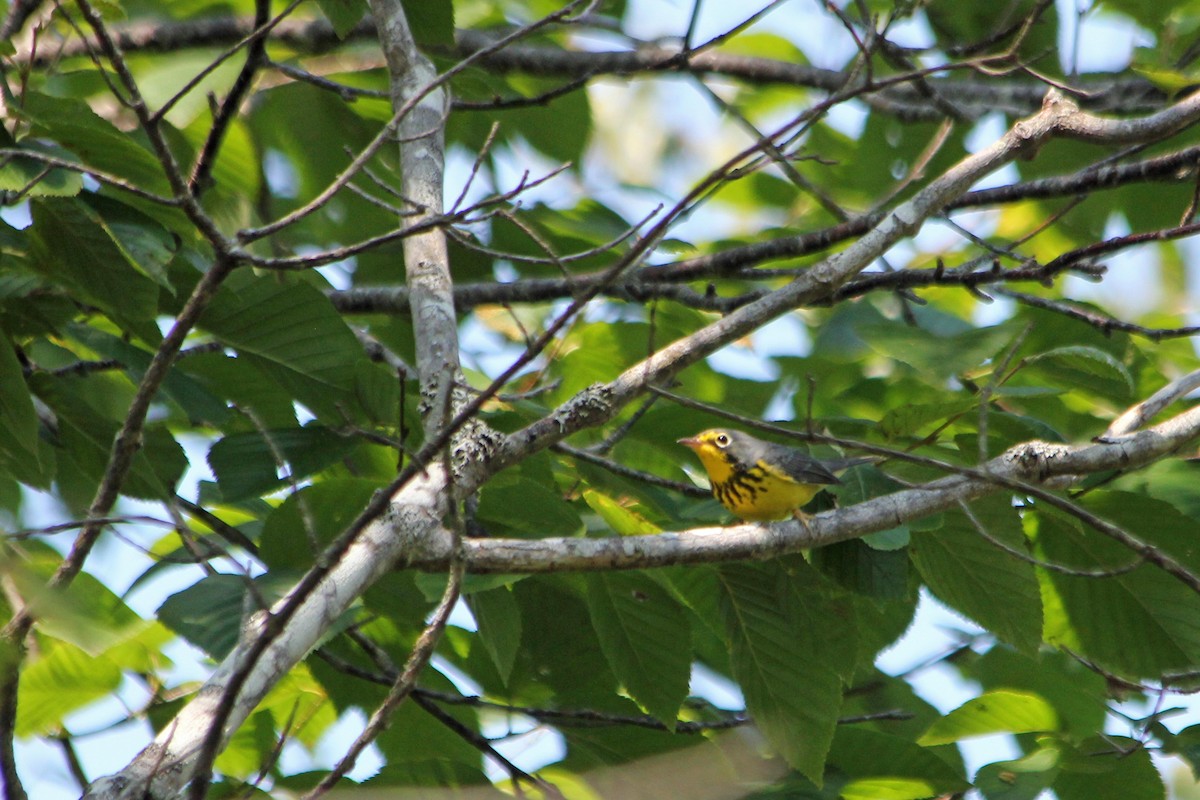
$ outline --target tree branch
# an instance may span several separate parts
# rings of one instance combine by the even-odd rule
[[[465,568],[472,573],[531,573],[645,568],[749,559],[765,559],[851,539],[915,520],[1020,483],[1035,486],[1055,485],[1092,473],[1140,468],[1170,454],[1200,435],[1200,406],[1158,425],[1111,443],[1064,445],[1034,441],[1015,446],[977,469],[963,469],[961,473],[810,518],[807,525],[797,520],[766,524],[744,524],[647,535],[603,538],[471,539],[463,541]],[[407,566],[430,571],[445,571],[451,555],[428,550],[423,558],[412,559]]]
[[[1107,131],[1118,141],[1125,141],[1134,129],[1147,141],[1170,135],[1200,117],[1200,91],[1189,96],[1170,109],[1134,122],[1117,122],[1090,117],[1055,91],[1049,92],[1041,113],[1015,124],[1000,140],[963,160],[885,216],[874,228],[835,255],[819,262],[788,285],[663,348],[627,370],[613,382],[591,386],[544,418],[509,436],[498,454],[498,466],[508,465],[579,430],[604,423],[637,394],[791,309],[823,300],[878,258],[897,242],[919,230],[924,221],[961,195],[977,180],[1020,156],[1032,156],[1045,141],[1062,133],[1090,136],[1101,140]]]
[[[668,284],[719,277],[752,280],[759,277],[778,277],[774,272],[760,275],[751,268],[766,261],[809,256],[866,232],[883,218],[883,212],[875,212],[817,231],[738,246],[668,264],[644,266],[630,272],[627,278],[606,285],[602,295],[638,303],[651,299],[670,299],[693,308],[727,313],[762,296],[751,292],[734,297],[720,297]],[[970,192],[946,205],[947,212],[1027,200],[1067,196],[1144,181],[1178,182],[1192,179],[1200,162],[1200,147],[1191,147],[1177,152],[1125,164],[1089,167],[1072,174]],[[931,285],[965,285],[969,287],[1016,281],[1047,281],[1069,262],[1072,269],[1092,268],[1078,265],[1088,257],[1139,243],[1190,235],[1190,227],[1117,238],[1087,251],[1073,251],[1045,266],[1029,265],[1001,272],[964,267],[944,270],[902,270],[856,277],[832,295],[834,301],[876,290],[892,290]],[[454,286],[454,304],[460,313],[483,304],[532,303],[572,297],[606,276],[603,271],[560,278],[521,279],[506,283],[471,283]],[[408,287],[372,287],[329,292],[336,307],[347,313],[410,314]]]
[[[444,156],[444,130],[447,100],[432,62],[419,52],[399,0],[372,0],[371,9],[378,26],[381,47],[388,62],[393,109],[399,117],[396,133],[400,152],[401,192],[413,205],[413,225],[443,213]],[[433,439],[461,404],[453,397],[456,384],[462,383],[456,320],[451,292],[453,287],[444,230],[434,226],[425,232],[403,239],[407,287],[413,317],[425,439]]]
[[[805,64],[715,51],[687,51],[671,47],[638,43],[630,50],[576,51],[540,46],[507,47],[486,53],[480,64],[501,74],[514,72],[572,80],[603,74],[632,75],[688,71],[698,75],[719,75],[758,85],[790,85],[835,93],[845,87],[848,75],[842,71],[816,68]],[[254,30],[250,20],[234,16],[181,22],[137,23],[112,28],[118,45],[126,52],[165,52],[233,44],[249,35]],[[1029,114],[1038,107],[1046,86],[1030,79],[939,79],[935,85],[942,100],[972,118],[996,111],[1013,115]],[[1161,107],[1165,94],[1143,78],[1125,79],[1101,75],[1077,81],[1079,101],[1095,112],[1143,113]],[[301,53],[320,53],[341,43],[327,20],[290,20],[277,26],[269,38]],[[869,98],[877,110],[915,121],[944,119],[944,112],[930,103],[917,86],[892,87]],[[45,48],[35,55],[17,53],[15,64],[44,68],[59,59],[86,55],[91,41],[68,40],[51,55]],[[493,34],[459,30],[454,51],[458,56],[475,56],[498,42]],[[347,33],[347,40],[375,39],[374,24],[368,18]]]

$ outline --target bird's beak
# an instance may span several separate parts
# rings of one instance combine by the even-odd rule
[[[694,437],[689,437],[687,438],[682,438],[677,440],[677,443],[696,451],[701,444],[700,440]]]

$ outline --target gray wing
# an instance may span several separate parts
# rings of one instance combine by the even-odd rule
[[[769,443],[769,459],[771,463],[776,464],[797,482],[814,485],[839,484],[839,479],[825,464],[799,450]]]

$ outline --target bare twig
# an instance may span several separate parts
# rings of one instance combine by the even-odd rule
[[[449,619],[450,614],[459,596],[463,574],[463,562],[457,559],[452,565],[441,601],[416,642],[405,665],[382,704],[373,713],[364,730],[349,747],[338,763],[304,798],[315,798],[326,792],[352,769],[362,751],[375,739],[388,723],[392,715],[415,688],[417,679],[431,657]]]
[[[1132,406],[1115,419],[1104,433],[1097,437],[1096,442],[1113,442],[1136,431],[1166,407],[1200,387],[1200,370],[1196,370],[1171,381],[1148,398]]]

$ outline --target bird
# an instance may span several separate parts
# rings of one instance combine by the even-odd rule
[[[710,429],[676,441],[695,452],[709,477],[714,497],[738,518],[749,521],[772,521],[794,516],[807,526],[807,516],[800,511],[824,486],[841,484],[835,472],[876,460],[869,457],[844,459],[823,462],[796,448],[761,440],[743,432],[726,429]]]

